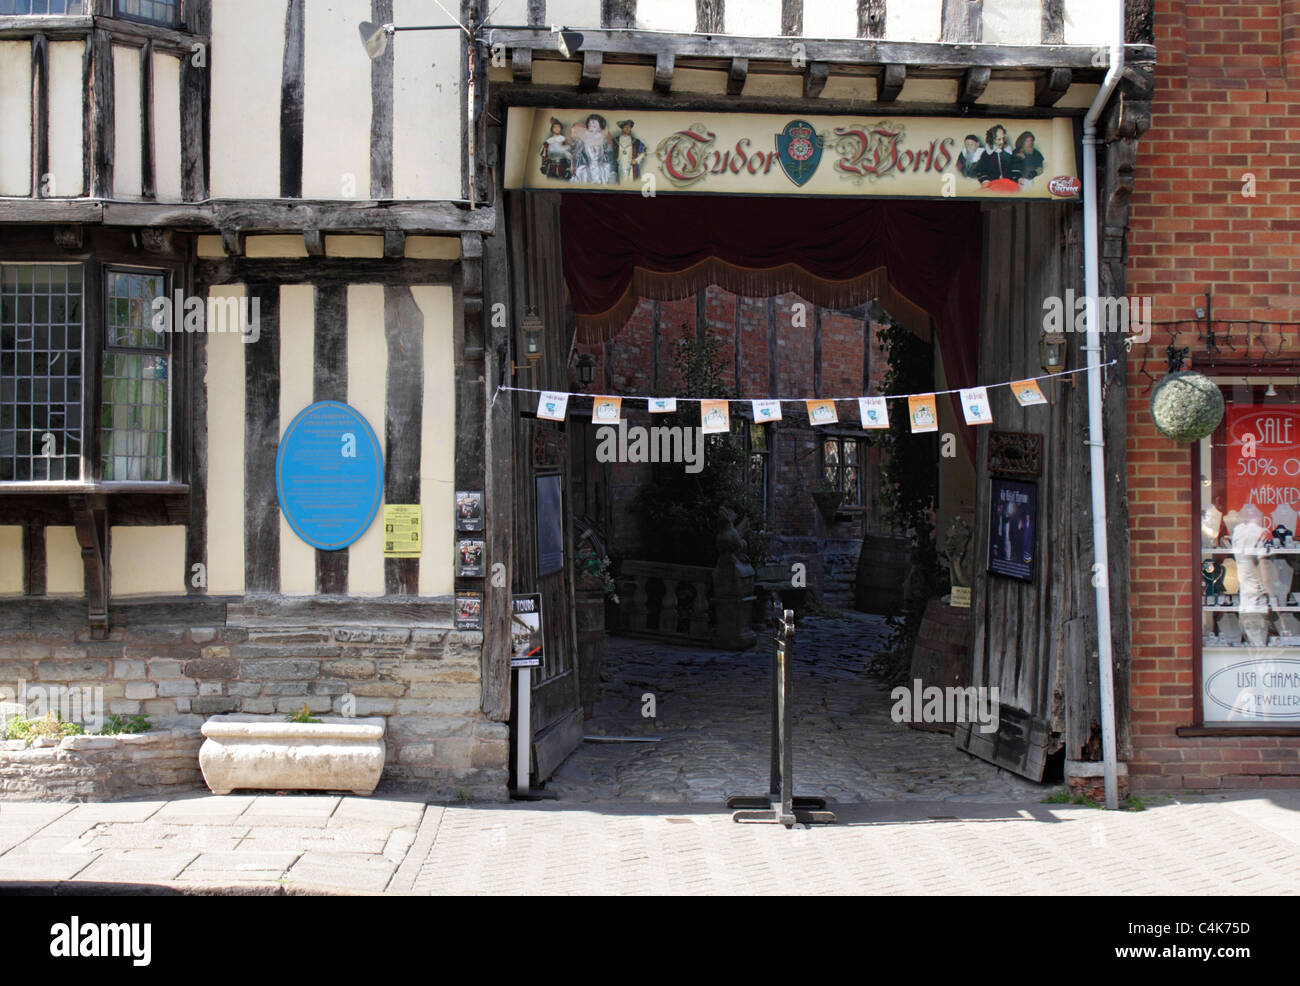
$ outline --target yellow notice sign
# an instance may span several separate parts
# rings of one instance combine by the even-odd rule
[[[960,608],[971,608],[971,587],[953,586],[951,591],[950,600],[950,606]]]
[[[383,513],[384,529],[384,558],[400,558],[419,557],[421,553],[421,506],[417,504],[385,504]]]

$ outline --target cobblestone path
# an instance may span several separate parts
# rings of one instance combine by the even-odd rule
[[[620,799],[653,802],[718,803],[733,794],[765,794],[768,781],[770,638],[749,652],[738,653],[676,647],[655,641],[608,637],[601,694],[586,731],[589,736],[658,736],[659,743],[583,743],[561,766],[545,787],[567,803]],[[919,731],[891,721],[889,689],[866,674],[866,665],[888,634],[884,618],[848,612],[843,620],[809,618],[796,629],[793,693],[793,764],[797,794],[819,794],[840,803],[897,799],[933,801],[985,801],[1038,800],[1060,786],[1035,784],[955,749],[951,735]],[[653,696],[656,719],[642,717],[646,695]]]

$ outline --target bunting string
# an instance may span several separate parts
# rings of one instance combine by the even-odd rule
[[[724,398],[675,397],[671,399],[681,402],[712,402],[725,400],[731,403],[749,403],[753,401],[804,404],[810,401],[821,402],[853,402],[868,396],[889,401],[903,401],[916,398],[942,396],[981,389],[986,390],[1028,382],[1034,382],[1090,372],[1088,366],[1051,373],[1024,377],[991,384],[976,385],[970,388],[957,388],[929,391],[913,394],[877,395],[856,395],[844,397]],[[665,399],[661,396],[556,391],[544,388],[529,388],[510,385],[499,385],[496,390],[541,394],[546,393],[559,393],[574,397],[631,401],[643,400],[648,401]],[[1116,359],[1098,365],[1098,369],[1105,369],[1116,365]]]

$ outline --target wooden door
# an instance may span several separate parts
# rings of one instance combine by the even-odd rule
[[[533,783],[544,782],[582,740],[584,720],[578,678],[573,562],[574,555],[569,430],[567,424],[535,419],[537,394],[523,392],[516,394],[520,414],[515,429],[515,442],[514,593],[540,593],[542,598],[543,664],[533,674],[530,738]],[[571,328],[559,246],[559,193],[514,193],[508,197],[514,307],[521,313],[532,306],[544,325],[542,356],[532,367],[516,374],[517,386],[569,391],[568,368]],[[522,340],[516,339],[515,353],[522,352]]]

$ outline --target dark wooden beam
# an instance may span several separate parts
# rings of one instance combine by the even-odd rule
[[[578,87],[580,91],[591,91],[599,88],[603,61],[603,53],[599,50],[591,50],[584,48],[582,52],[582,68]]]
[[[671,92],[675,63],[675,55],[670,51],[664,50],[656,53],[656,58],[653,87],[656,92],[666,95]]]
[[[250,282],[245,288],[248,299],[258,299],[258,343],[243,346],[245,359],[245,407],[255,411],[244,416],[244,528],[245,594],[279,593],[280,585],[280,513],[274,492],[276,488],[276,455],[280,438],[279,398],[280,394],[279,285]]]
[[[389,45],[382,56],[371,61],[371,84],[372,110],[370,140],[370,196],[375,199],[389,199],[393,198],[394,96],[394,45]],[[371,19],[374,24],[393,23],[393,0],[371,0]]]
[[[238,257],[243,255],[245,237],[243,233],[235,229],[227,227],[220,230],[223,251],[227,257]]]
[[[28,596],[44,596],[46,592],[46,526],[38,521],[28,521],[23,526],[23,593]]]
[[[196,41],[181,59],[181,142],[182,198],[186,201],[200,201],[208,198],[209,138],[209,118],[210,110],[208,52],[205,42]],[[202,28],[205,34],[210,12],[209,0],[184,5],[187,21],[196,31]]]
[[[725,29],[725,0],[696,0],[696,11],[697,15],[696,32],[702,34],[721,34]]]
[[[319,258],[325,256],[324,237],[320,229],[309,229],[303,231],[304,244],[307,254],[311,257]]]
[[[110,592],[108,530],[105,498],[101,495],[86,494],[69,496],[76,534],[82,555],[88,610],[88,619],[92,639],[106,639],[108,632],[108,601]]]
[[[803,0],[781,0],[781,36],[789,38],[802,36],[803,31]]]
[[[49,127],[49,51],[48,42],[44,34],[35,34],[31,40],[31,78],[32,108],[31,123],[32,131],[31,162],[32,196],[46,198],[45,177],[49,171],[48,131]],[[56,187],[54,194],[60,194]]]
[[[886,17],[886,0],[858,0],[858,36],[864,38],[881,38],[885,37]],[[904,3],[908,0],[895,0],[895,2]]]
[[[346,402],[348,397],[347,329],[347,285],[343,283],[317,286],[315,292],[315,333],[313,383],[313,402],[332,400]],[[326,551],[317,549],[316,554],[316,593],[324,595],[345,595],[348,587],[348,550]]]
[[[635,27],[637,0],[602,0],[601,27],[606,28],[618,28],[631,29]]]
[[[1064,95],[1069,88],[1072,80],[1072,71],[1067,68],[1049,69],[1035,81],[1035,106],[1052,106]]]
[[[54,227],[52,235],[56,246],[66,250],[80,250],[84,242],[84,227],[79,224],[71,224]]]
[[[318,257],[298,258],[261,258],[232,257],[225,259],[202,258],[195,263],[197,276],[212,284],[240,283],[251,279],[277,283],[310,283],[320,285],[347,285],[363,278],[369,283],[407,284],[414,283],[449,283],[456,265],[455,261],[413,259],[343,258]]]
[[[491,230],[494,214],[491,206],[471,210],[446,201],[403,201],[399,202],[302,200],[227,200],[206,203],[52,202],[6,205],[7,222],[78,222],[133,227],[163,225],[198,232],[215,232],[223,228],[236,228],[243,232],[317,230],[334,233],[341,232],[373,233],[378,229],[401,229],[409,233],[456,233]]]
[[[280,107],[280,198],[300,198],[302,193],[304,130],[305,23],[304,0],[288,0],[286,9]]]
[[[512,78],[517,83],[525,84],[532,82],[532,71],[533,61],[531,48],[523,47],[512,49],[511,54]]]
[[[91,196],[98,198],[113,198],[114,117],[113,101],[110,97],[92,100],[87,116],[91,121],[92,175]],[[95,30],[92,41],[93,92],[107,95],[114,91],[114,76],[111,37],[104,30]]]
[[[731,96],[737,96],[742,94],[748,76],[748,60],[744,58],[733,58],[730,62],[726,93]]]
[[[804,76],[803,89],[804,98],[817,98],[823,90],[829,77],[829,63],[814,61],[808,63]]]
[[[156,198],[155,153],[155,127],[153,101],[153,75],[152,42],[147,41],[140,50],[141,101],[140,111],[141,131],[141,194],[143,198],[151,200]]]
[[[982,37],[982,14],[983,0],[944,0],[942,12],[941,42],[980,42]]]
[[[384,238],[384,259],[399,259],[404,258],[406,234],[400,230],[385,230],[383,234]]]
[[[409,286],[385,286],[385,336],[387,351],[386,403],[384,433],[385,504],[421,504],[421,463],[424,380],[423,319]],[[384,560],[385,576],[385,595],[419,595],[419,558],[389,558]],[[422,517],[425,532],[444,518],[430,517],[426,514]],[[446,559],[430,558],[430,564],[447,563]]]
[[[974,103],[985,91],[990,80],[991,70],[987,67],[973,66],[964,72],[959,88],[958,103],[962,105],[968,105]]]
[[[1041,42],[1046,45],[1053,44],[1062,44],[1064,40],[1064,23],[1063,10],[1064,0],[1042,0],[1041,31]]]
[[[807,60],[847,65],[877,66],[891,63],[958,68],[967,68],[976,57],[981,65],[1011,69],[1035,69],[1065,67],[1093,71],[1099,79],[1101,72],[1092,65],[1093,49],[1087,46],[980,44],[977,57],[969,49],[949,43],[809,39],[801,39]],[[583,30],[583,51],[646,57],[665,49],[673,51],[678,62],[690,58],[728,59],[741,56],[756,61],[790,63],[790,40],[785,38],[748,38],[725,35],[705,37],[699,35],[595,30]],[[501,28],[494,30],[493,39],[511,49],[525,47],[550,53],[555,47],[549,28]],[[1126,61],[1154,61],[1155,49],[1150,45],[1129,44],[1126,48]]]
[[[877,78],[877,101],[884,103],[894,102],[901,92],[906,80],[906,66],[899,64],[891,64],[883,66],[881,74]]]

